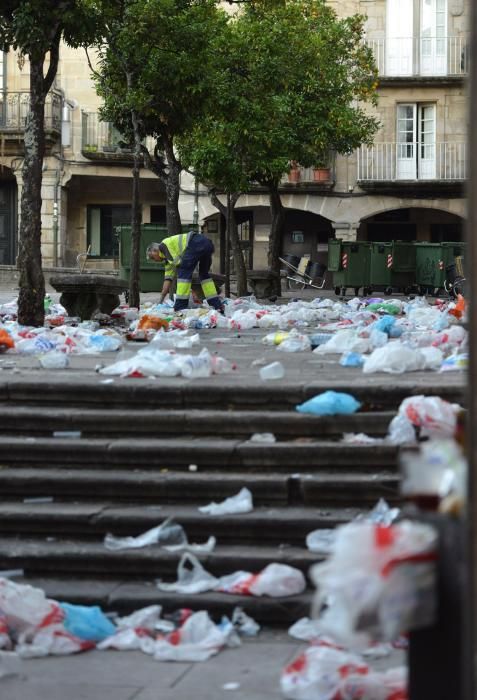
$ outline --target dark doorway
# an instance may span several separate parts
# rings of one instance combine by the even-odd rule
[[[16,237],[15,233],[16,229],[16,186],[12,183],[0,183],[0,264],[5,265],[15,265],[16,243]]]

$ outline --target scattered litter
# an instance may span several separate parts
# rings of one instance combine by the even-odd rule
[[[260,368],[259,373],[261,379],[265,381],[269,380],[282,379],[285,375],[285,371],[283,365],[277,361]]]
[[[309,533],[306,538],[306,545],[309,551],[310,551],[322,554],[330,554],[333,548],[335,540],[335,530],[324,528],[315,530]]]
[[[401,634],[433,623],[436,615],[436,580],[437,532],[429,525],[408,520],[403,520],[389,525],[355,521],[337,528],[335,542],[330,556],[325,562],[314,565],[310,571],[310,576],[317,588],[314,604],[321,633],[352,649],[362,649],[377,641],[391,642]]]
[[[236,495],[228,498],[220,503],[212,502],[210,504],[197,508],[200,512],[215,516],[218,515],[247,513],[253,511],[253,501],[252,494],[248,488],[244,487]]]
[[[361,404],[353,396],[349,394],[330,391],[326,391],[297,406],[296,410],[301,413],[311,413],[315,415],[332,415],[341,414],[345,415],[354,413],[360,408]]]
[[[235,629],[241,634],[249,637],[257,635],[260,630],[260,625],[251,617],[244,612],[242,608],[237,607],[233,610],[232,617],[232,623]]]
[[[198,465],[194,464],[190,464],[188,468],[189,471],[192,472],[197,472],[198,470]]]
[[[240,687],[240,683],[236,682],[229,682],[227,683],[226,683],[222,686],[223,690],[230,691],[238,690]]]
[[[265,443],[275,443],[276,441],[274,434],[270,433],[254,433],[250,438],[251,443],[252,442]]]
[[[359,656],[348,651],[328,640],[312,645],[303,652],[283,670],[280,681],[283,695],[291,700],[330,700],[331,698],[351,700],[404,700],[407,696],[407,670],[404,666],[383,671],[375,671]]]
[[[62,352],[51,352],[48,354],[44,355],[39,358],[39,362],[42,367],[46,369],[64,369],[68,367],[70,363],[68,356]]]
[[[135,549],[153,545],[158,545],[170,551],[176,552],[185,550],[200,553],[211,553],[215,547],[216,539],[212,535],[204,544],[190,544],[185,531],[182,526],[174,522],[171,518],[167,518],[163,523],[135,537],[130,536],[121,538],[116,537],[109,533],[104,537],[104,544],[107,549],[113,551],[128,549]]]
[[[160,590],[191,594],[200,593],[212,590],[233,594],[258,596],[283,597],[302,593],[306,587],[306,583],[303,573],[294,567],[278,563],[271,563],[258,573],[239,571],[217,578],[205,570],[203,566],[193,554],[187,553],[182,555],[178,566],[176,582],[170,583],[159,581],[155,584]]]

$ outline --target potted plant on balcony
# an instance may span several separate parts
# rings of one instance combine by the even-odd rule
[[[331,169],[329,165],[330,161],[329,155],[328,151],[321,151],[318,156],[315,160],[315,164],[313,167],[313,178],[315,182],[325,182],[331,180]]]
[[[295,161],[291,161],[290,164],[290,170],[288,174],[288,176],[289,182],[293,182],[295,183],[300,181],[300,175],[301,177],[300,169],[297,162]]]

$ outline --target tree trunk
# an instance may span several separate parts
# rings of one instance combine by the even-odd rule
[[[242,296],[246,294],[247,290],[247,282],[246,269],[242,250],[238,234],[238,229],[235,214],[235,207],[241,193],[231,193],[227,194],[227,205],[222,204],[218,198],[215,191],[211,190],[209,194],[212,203],[222,214],[225,218],[226,222],[225,243],[225,274],[226,278],[225,287],[225,292],[226,296],[230,297],[230,248],[231,246],[233,255],[237,281],[237,295]]]
[[[283,237],[285,216],[283,207],[277,184],[273,182],[268,184],[270,201],[271,227],[269,243],[268,260],[269,269],[277,275],[273,280],[273,294],[281,296],[280,263],[279,259]]]
[[[21,198],[21,217],[19,237],[18,267],[20,272],[18,311],[18,322],[23,325],[40,326],[44,325],[44,307],[45,283],[42,268],[41,245],[41,212],[42,200],[41,196],[42,170],[44,151],[44,112],[45,100],[43,70],[43,59],[30,59],[30,110],[27,117],[24,135],[24,159],[22,171],[23,183]]]
[[[140,171],[142,155],[141,152],[141,140],[137,116],[135,110],[131,110],[131,117],[134,134],[133,186],[132,191],[131,245],[131,253],[130,257],[131,263],[129,285],[129,306],[139,308],[140,306],[140,253],[141,231],[142,213],[139,186],[140,186]]]
[[[168,235],[176,235],[182,232],[181,220],[179,210],[180,182],[180,175],[182,168],[174,153],[172,140],[164,138],[163,141],[165,154],[167,159],[168,173],[165,184],[166,186],[166,218]]]

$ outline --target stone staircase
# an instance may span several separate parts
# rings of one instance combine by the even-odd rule
[[[88,380],[72,384],[57,380],[19,380],[0,386],[0,491],[0,570],[24,569],[24,580],[42,587],[53,598],[125,612],[156,602],[168,610],[184,607],[208,610],[216,616],[240,605],[261,622],[286,624],[308,613],[312,590],[286,599],[257,598],[211,593],[189,596],[159,592],[155,580],[175,581],[179,556],[156,546],[112,552],[103,547],[105,533],[136,536],[171,516],[185,528],[190,542],[203,542],[212,534],[218,539],[214,552],[198,556],[207,570],[218,576],[241,569],[255,572],[272,562],[288,563],[304,571],[321,557],[306,550],[305,537],[311,530],[336,526],[371,508],[381,496],[392,503],[398,500],[397,448],[388,445],[368,446],[341,444],[342,433],[361,432],[382,437],[403,396],[403,389],[361,385],[352,390],[363,403],[363,411],[351,416],[321,418],[295,413],[294,406],[305,398],[302,390],[273,386],[211,386],[199,380],[180,387],[132,380],[109,384]],[[198,506],[236,494],[244,485],[252,491],[255,509],[250,514],[215,516],[199,513]],[[273,432],[278,442],[264,443],[249,440],[254,433]],[[447,387],[445,398],[461,401],[461,390]]]

